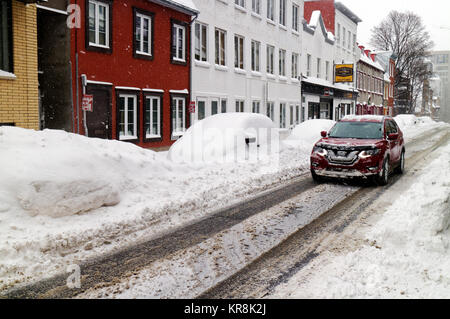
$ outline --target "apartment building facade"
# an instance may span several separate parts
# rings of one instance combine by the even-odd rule
[[[195,104],[195,110],[191,115],[192,123],[214,114],[228,112],[251,112],[267,115],[281,130],[286,130],[305,119],[305,115],[301,109],[300,65],[302,48],[303,1],[293,0],[193,0],[200,13],[192,29],[192,75],[192,97]]]

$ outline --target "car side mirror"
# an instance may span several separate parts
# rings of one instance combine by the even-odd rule
[[[321,134],[321,136],[325,138],[326,136],[327,138],[327,131],[322,131]]]
[[[399,138],[399,134],[397,133],[392,133],[388,135],[388,140],[392,140],[393,141],[398,139]]]

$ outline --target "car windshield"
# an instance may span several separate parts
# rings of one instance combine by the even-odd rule
[[[334,138],[343,138],[366,139],[381,139],[383,136],[382,127],[382,123],[378,122],[339,122],[329,131],[329,137]]]

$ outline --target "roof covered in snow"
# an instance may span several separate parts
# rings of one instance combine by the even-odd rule
[[[339,10],[341,12],[356,24],[357,24],[363,21],[355,14],[343,4],[340,2],[336,2],[335,4],[335,8]]]
[[[329,43],[334,44],[335,40],[335,38],[332,32],[327,31],[322,15],[320,10],[317,10],[313,11],[309,22],[307,22],[304,26],[305,29],[311,33],[315,32],[317,29],[319,25],[324,35],[326,41],[331,42]]]
[[[169,7],[176,10],[181,11],[188,14],[198,14],[199,12],[194,3],[193,0],[149,0],[149,1],[157,3],[164,6]]]

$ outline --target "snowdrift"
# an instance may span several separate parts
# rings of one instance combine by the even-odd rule
[[[256,145],[259,145],[260,150],[267,150],[267,145],[275,145],[275,141],[272,137],[277,138],[275,128],[273,122],[267,117],[261,114],[245,113],[224,113],[211,116],[198,122],[188,129],[182,138],[181,138],[170,148],[168,156],[172,162],[181,163],[222,163],[233,162],[240,159],[247,160],[249,156],[248,152],[254,152],[258,151]],[[253,141],[247,147],[246,139]]]
[[[323,131],[329,131],[333,126],[337,122],[330,120],[319,119],[315,120],[309,120],[302,123],[296,126],[293,130],[291,134],[283,143],[289,147],[299,147],[309,152],[311,152],[314,145],[317,141],[321,139],[320,133]]]
[[[2,205],[2,210],[21,208],[27,211],[31,216],[42,215],[54,217],[68,216],[89,211],[104,206],[115,205],[119,203],[121,190],[132,187],[130,178],[138,173],[142,168],[149,167],[153,169],[159,167],[154,152],[142,149],[131,144],[89,138],[56,130],[35,131],[12,127],[0,127],[0,201]]]

